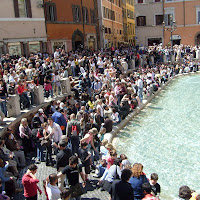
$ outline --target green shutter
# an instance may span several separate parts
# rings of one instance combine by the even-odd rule
[[[27,17],[30,18],[32,18],[32,15],[31,4],[30,0],[27,0],[25,1],[26,5]]]
[[[19,18],[19,13],[18,0],[13,0],[14,8],[15,17]]]

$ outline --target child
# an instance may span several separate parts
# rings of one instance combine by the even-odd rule
[[[150,183],[152,187],[152,191],[154,195],[154,196],[159,197],[161,191],[160,186],[157,182],[158,180],[158,175],[156,173],[152,173],[150,179]]]
[[[79,157],[81,160],[81,162],[85,170],[85,181],[89,180],[88,179],[88,174],[90,174],[90,172],[91,158],[90,160],[91,155],[88,151],[87,148],[88,144],[87,142],[83,142],[82,144],[81,142],[81,148],[79,150]]]

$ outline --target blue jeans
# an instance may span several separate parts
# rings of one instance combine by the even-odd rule
[[[37,159],[40,161],[44,161],[44,155],[43,150],[44,152],[44,148],[45,147],[41,146],[40,142],[38,142],[36,143],[37,147]]]
[[[1,112],[2,111],[3,112],[6,117],[7,117],[7,106],[5,98],[7,97],[3,98],[5,97],[2,97],[0,98],[4,100],[0,103]]]
[[[72,154],[77,153],[78,153],[79,145],[79,136],[73,136],[69,139],[71,140],[72,148]]]
[[[142,104],[143,96],[143,88],[138,88],[138,95],[140,99],[140,100]]]
[[[34,92],[32,91],[30,92],[31,100],[31,105],[35,104],[34,103]]]
[[[74,66],[71,66],[73,77],[77,76],[76,75],[75,68]]]

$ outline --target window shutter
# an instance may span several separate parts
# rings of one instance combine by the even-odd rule
[[[87,7],[86,9],[86,20],[88,24],[89,22],[89,15]]]
[[[13,0],[14,6],[15,17],[19,18],[19,13],[18,0]]]
[[[135,18],[137,19],[137,26],[139,26],[139,17]]]
[[[26,0],[26,4],[27,16],[28,18],[32,18],[32,15],[31,4],[30,0]]]
[[[76,8],[73,4],[72,6],[72,7],[73,21],[76,22],[77,22],[76,13]]]
[[[49,4],[45,4],[45,15],[46,21],[50,21],[50,15],[49,11],[50,7],[49,9]]]
[[[57,21],[57,9],[55,4],[53,7],[54,13],[53,11],[54,15],[54,21]]]
[[[144,26],[146,26],[146,16],[144,16]]]
[[[79,13],[79,22],[83,21],[82,20],[82,17],[81,12],[82,14],[81,9],[79,5],[78,9]]]
[[[200,10],[198,13],[198,24],[200,24]]]

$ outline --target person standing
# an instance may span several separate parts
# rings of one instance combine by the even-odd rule
[[[50,174],[48,178],[49,180],[49,182],[46,187],[46,190],[48,197],[49,200],[58,200],[60,197],[61,192],[57,185],[58,179],[57,174],[53,173],[54,174]]]
[[[111,196],[111,200],[125,200],[123,199],[129,200],[133,200],[134,198],[134,194],[133,189],[130,184],[129,181],[129,180],[131,177],[132,173],[130,169],[124,169],[122,172],[121,176],[121,180],[114,180],[111,186],[110,194]]]
[[[69,182],[70,188],[70,189],[74,190],[73,189],[77,184],[79,184],[79,173],[83,181],[83,187],[85,187],[85,183],[84,174],[82,171],[82,169],[81,165],[78,165],[78,157],[74,156],[71,156],[69,160],[69,165],[66,166],[62,171],[57,174],[58,177],[60,177],[64,174],[66,174],[66,178],[67,178]],[[80,200],[81,198],[80,196],[75,198],[76,200]]]
[[[72,146],[72,154],[77,153],[78,153],[79,143],[79,134],[81,131],[80,122],[76,119],[75,114],[71,114],[70,116],[70,120],[67,125],[66,131],[66,135],[70,138]]]
[[[67,147],[67,142],[65,141],[60,141],[58,146],[59,146],[60,151],[59,152],[56,156],[56,163],[57,171],[60,172],[68,165],[69,165],[69,159],[72,155],[72,154],[71,150]],[[64,175],[59,179],[59,183],[58,184],[60,189],[62,190],[64,189],[64,185],[65,175]]]
[[[26,200],[37,200],[37,192],[38,190],[41,196],[42,192],[41,190],[37,185],[38,182],[39,184],[39,180],[36,177],[35,175],[37,171],[38,167],[34,164],[31,164],[28,168],[27,172],[24,175],[22,179],[22,183],[24,187],[24,195]]]
[[[138,83],[137,81],[138,91],[138,95],[140,99],[140,100],[142,104],[143,96],[143,82],[141,78],[139,76],[138,78]]]
[[[56,155],[58,152],[58,143],[60,142],[62,134],[62,129],[61,131],[60,125],[52,121],[54,120],[50,117],[49,119],[48,117],[48,126],[49,124],[48,129],[49,133],[52,135],[53,141],[54,151]]]

